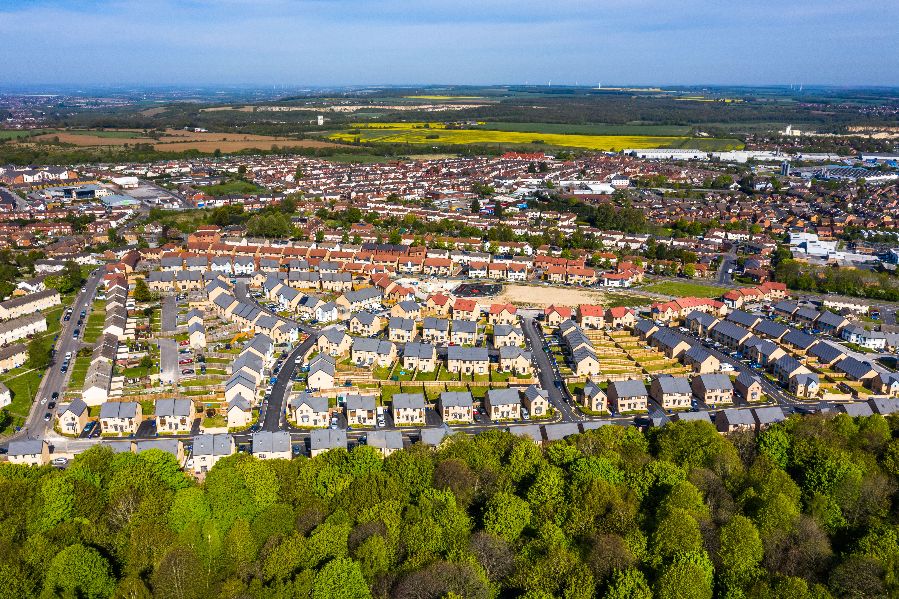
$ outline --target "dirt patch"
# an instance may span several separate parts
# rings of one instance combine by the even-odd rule
[[[73,133],[62,131],[38,136],[32,140],[53,142],[56,138],[60,142],[85,147],[119,146],[141,144],[152,144],[157,151],[179,152],[191,150],[211,152],[217,149],[226,153],[251,149],[270,150],[273,146],[286,147],[308,147],[312,148],[341,147],[340,145],[320,140],[298,140],[284,137],[244,134],[201,132],[168,129],[157,139],[143,136],[139,137],[121,138],[107,136]]]
[[[242,141],[207,141],[158,143],[154,144],[154,149],[161,152],[179,152],[191,150],[197,150],[203,152],[212,152],[217,149],[225,153],[251,149],[270,150],[273,146],[294,148],[299,147],[321,148],[328,147],[342,147],[337,144],[314,140],[270,140]]]
[[[142,111],[139,113],[145,116],[154,116],[164,112],[168,109],[164,107],[153,107],[155,108],[150,108]]]
[[[584,289],[515,285],[507,285],[496,299],[501,302],[512,303],[516,305],[545,307],[551,305],[575,306],[581,304],[620,305],[625,304],[637,305],[653,303],[651,298],[645,298],[634,293],[627,293],[605,292]]]

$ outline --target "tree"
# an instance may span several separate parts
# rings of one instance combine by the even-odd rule
[[[329,561],[316,575],[313,586],[312,599],[367,599],[371,597],[371,593],[360,568],[358,563],[348,558],[340,558]]]
[[[108,561],[94,549],[80,544],[75,544],[67,547],[58,553],[51,561],[45,579],[45,591],[66,596],[79,597],[84,597],[89,599],[110,597],[115,587],[115,581],[111,573]]]
[[[474,199],[473,199],[470,205],[470,211],[472,214],[476,214],[480,213],[481,207],[480,201],[476,198]]]
[[[751,520],[741,515],[736,515],[732,520],[720,529],[720,545],[718,551],[718,557],[727,579],[741,585],[749,574],[756,568],[763,558],[763,545],[757,529]]]
[[[148,354],[142,357],[139,363],[139,367],[146,369],[151,369],[154,364],[153,358]]]
[[[152,300],[153,296],[144,278],[141,277],[136,279],[133,295],[135,301],[142,302],[148,302]]]
[[[511,493],[500,492],[491,497],[487,503],[483,519],[485,529],[510,542],[517,540],[526,526],[530,523],[531,515],[531,509],[527,502]]]
[[[43,371],[50,366],[50,348],[49,343],[40,337],[35,337],[29,343],[27,347],[27,363],[28,367],[34,369]]]
[[[625,570],[619,570],[613,573],[611,581],[604,597],[607,599],[652,599],[652,593],[643,574],[635,568],[629,568]]]

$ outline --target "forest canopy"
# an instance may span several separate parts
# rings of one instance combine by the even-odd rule
[[[899,530],[896,505],[899,470],[899,418],[837,416],[794,417],[757,435],[749,432],[720,436],[709,423],[676,423],[644,433],[632,427],[608,426],[540,448],[529,440],[494,430],[472,437],[455,435],[436,451],[417,444],[383,459],[369,446],[329,452],[312,459],[260,461],[244,453],[222,459],[199,484],[180,471],[174,457],[155,449],[136,455],[98,446],[78,456],[65,470],[7,465],[0,466],[0,597],[323,598],[561,597],[666,598],[758,597],[769,598],[885,597],[899,593]]]

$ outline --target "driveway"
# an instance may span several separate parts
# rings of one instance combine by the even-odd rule
[[[175,332],[177,325],[177,300],[175,296],[171,295],[167,295],[162,297],[161,308],[161,331],[164,333],[170,333]]]
[[[180,372],[178,362],[179,356],[177,343],[174,339],[166,338],[159,338],[158,343],[160,350],[160,379],[163,384],[177,384]]]
[[[540,383],[544,390],[548,391],[549,400],[553,407],[561,413],[563,422],[578,420],[574,415],[565,395],[561,389],[563,382],[552,366],[545,350],[543,336],[538,328],[534,319],[530,318],[522,318],[523,331],[528,340]]]

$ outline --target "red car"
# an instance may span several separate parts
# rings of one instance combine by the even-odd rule
[[[187,340],[183,340],[179,342],[179,346],[185,346],[189,344],[189,341]]]
[[[183,359],[178,361],[180,365],[189,364],[193,363],[193,359]]]

